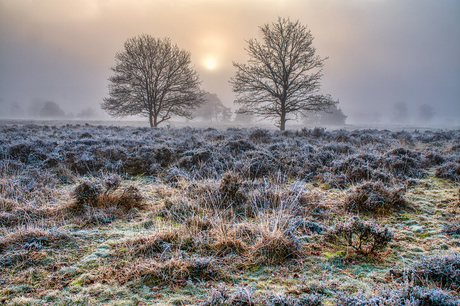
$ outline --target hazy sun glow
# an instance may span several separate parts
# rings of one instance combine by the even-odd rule
[[[205,64],[208,69],[212,69],[215,68],[216,65],[214,60],[213,59],[209,59],[207,60],[206,60]]]

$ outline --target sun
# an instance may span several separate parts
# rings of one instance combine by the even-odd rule
[[[206,60],[205,64],[208,69],[214,69],[216,65],[215,61],[213,59],[210,59]]]

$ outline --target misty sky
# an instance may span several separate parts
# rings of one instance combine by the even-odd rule
[[[278,16],[298,20],[311,30],[317,52],[321,57],[329,57],[325,64],[322,91],[340,100],[340,107],[349,118],[348,123],[376,122],[380,120],[389,120],[395,104],[399,102],[407,103],[408,109],[414,113],[409,120],[416,120],[420,104],[430,104],[435,108],[437,122],[460,124],[460,1],[456,0],[283,0],[122,0],[0,0],[0,98],[8,102],[15,101],[23,105],[42,100],[50,100],[60,104],[65,111],[75,113],[88,106],[98,109],[103,97],[108,95],[107,85],[116,52],[122,50],[124,42],[129,38],[144,33],[157,37],[170,37],[178,46],[191,52],[193,62],[203,81],[202,88],[218,95],[223,102],[234,109],[233,102],[234,96],[228,81],[235,71],[231,61],[243,62],[247,60],[245,40],[261,37],[258,26],[276,21]],[[216,63],[212,69],[206,65],[211,60]],[[382,112],[382,117],[375,116],[375,112]]]

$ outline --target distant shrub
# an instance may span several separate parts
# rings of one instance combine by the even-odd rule
[[[246,140],[231,140],[226,143],[225,147],[228,151],[234,155],[237,155],[247,151],[251,151],[256,149],[256,147],[250,142]]]
[[[400,178],[405,178],[406,176],[418,178],[418,177],[422,177],[425,173],[421,168],[422,167],[421,156],[419,152],[414,151],[403,148],[396,148],[390,150],[383,155],[380,160],[381,166],[387,170],[393,175]]]
[[[407,306],[411,305],[418,306],[456,306],[460,305],[460,300],[456,299],[451,295],[439,289],[430,289],[419,287],[407,287],[407,288],[395,290],[383,290],[378,296],[368,297],[363,293],[359,293],[355,295],[346,294],[342,293],[337,296],[336,300],[337,306]]]
[[[330,229],[329,229],[325,235],[325,239],[330,242],[345,246],[351,247],[360,254],[368,255],[374,251],[379,251],[385,249],[389,243],[394,239],[393,233],[386,227],[382,228],[377,224],[370,221],[365,221],[357,217],[353,217],[351,221],[347,222],[338,222]]]
[[[381,182],[367,182],[353,188],[349,193],[344,200],[345,209],[350,212],[359,213],[364,213],[385,214],[393,211],[397,211],[407,206],[406,200],[402,197],[401,192],[402,189],[388,188]]]

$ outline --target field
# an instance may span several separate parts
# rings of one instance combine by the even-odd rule
[[[340,305],[460,305],[460,130],[397,132],[385,130],[328,131],[320,128],[281,132],[262,129],[164,128],[97,126],[80,124],[52,125],[0,125],[0,302],[7,305]]]

